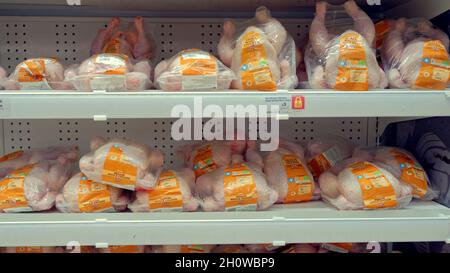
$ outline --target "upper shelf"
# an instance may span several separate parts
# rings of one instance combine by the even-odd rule
[[[278,105],[280,109],[278,117],[282,119],[298,117],[413,117],[450,116],[450,90],[444,91],[421,91],[387,90],[360,92],[317,91],[304,90],[284,91],[274,92],[246,92],[240,91],[214,92],[164,92],[158,91],[136,92],[117,92],[113,93],[97,92],[90,93],[76,92],[42,91],[0,91],[0,119],[48,119],[75,118],[102,120],[113,118],[170,118],[173,107],[180,105],[185,105],[194,113],[194,104],[200,105],[201,112],[208,105],[218,105],[224,114],[216,111],[217,117],[232,117],[235,113],[226,110],[227,106],[254,106],[258,109],[265,110],[260,106],[265,106]],[[193,117],[211,117],[211,114],[199,114],[193,113]],[[298,109],[294,109],[292,105],[296,105]]]

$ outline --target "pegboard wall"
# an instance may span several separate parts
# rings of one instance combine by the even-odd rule
[[[166,156],[166,167],[178,167],[182,163],[177,159],[176,152],[179,147],[194,142],[192,141],[174,141],[171,136],[171,129],[174,119],[119,119],[102,122],[87,120],[3,120],[4,136],[3,135],[4,154],[18,150],[26,150],[41,147],[65,145],[76,145],[80,148],[81,154],[88,153],[90,139],[95,136],[102,136],[106,138],[122,138],[137,141],[162,150]],[[298,142],[304,142],[324,134],[333,134],[343,136],[360,145],[375,145],[375,131],[371,129],[375,120],[368,118],[309,118],[307,119],[294,119],[280,122],[280,137]]]
[[[65,65],[79,63],[88,58],[91,44],[99,29],[104,28],[108,22],[110,18],[48,17],[13,17],[1,16],[0,21],[0,65],[10,72],[21,62],[29,58],[44,57],[55,57]],[[146,18],[145,23],[145,29],[153,38],[156,44],[154,63],[169,58],[183,49],[198,48],[216,54],[218,42],[221,36],[223,19],[166,19]],[[295,40],[300,42],[309,31],[310,20],[301,19],[295,20],[289,19],[282,22]],[[132,18],[123,18],[123,27],[132,22]]]

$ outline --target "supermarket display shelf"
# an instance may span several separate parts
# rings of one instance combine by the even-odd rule
[[[414,117],[437,116],[450,116],[450,90],[440,91],[383,90],[364,92],[348,92],[313,90],[302,90],[270,92],[227,91],[219,92],[163,92],[155,90],[140,92],[100,92],[24,91],[0,91],[0,119],[47,119],[76,118],[102,120],[113,118],[170,118],[173,106],[184,105],[190,108],[194,117],[212,117],[202,112],[206,105],[217,105],[222,109],[223,117],[232,117],[234,113],[226,110],[227,105],[235,106],[240,105],[246,106],[253,105],[260,110],[262,106],[278,105],[280,109],[280,118],[284,119],[292,117]],[[198,114],[193,111],[194,104],[203,105]],[[298,103],[293,108],[296,98]]]
[[[288,243],[342,242],[368,242],[445,241],[450,242],[450,209],[433,202],[415,201],[408,208],[399,210],[359,211],[339,211],[322,202],[318,201],[303,204],[285,205],[277,205],[268,211],[248,212],[140,213],[124,213],[108,214],[104,213],[82,214],[44,213],[20,214],[0,214],[0,246],[52,246],[78,243],[82,245],[94,245],[98,247],[127,244],[147,245],[170,244],[222,244],[245,243],[272,243],[279,246]]]

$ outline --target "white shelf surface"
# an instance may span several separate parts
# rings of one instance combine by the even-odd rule
[[[212,105],[218,105],[225,112],[226,105],[263,105],[280,104],[280,100],[287,102],[288,109],[283,113],[290,117],[414,117],[437,116],[450,116],[450,90],[442,91],[421,91],[385,90],[362,92],[354,92],[295,90],[296,91],[260,92],[227,91],[221,92],[167,92],[155,91],[133,92],[94,92],[90,93],[78,92],[43,91],[0,91],[0,119],[49,119],[82,118],[91,119],[95,117],[114,118],[170,118],[172,109],[176,105],[183,104],[193,109],[195,98],[201,98],[203,106]],[[292,110],[291,105],[291,96],[303,96],[305,100],[305,108],[301,110]],[[224,117],[229,117],[229,113],[224,113]]]
[[[85,214],[41,213],[17,214],[0,214],[0,246],[64,246],[69,242],[75,241],[83,245],[119,245],[128,244],[147,245],[170,244],[222,244],[245,243],[273,243],[277,244],[290,243],[347,242],[367,242],[446,241],[450,241],[450,209],[433,202],[414,201],[408,208],[399,210],[361,211],[339,211],[322,202],[318,201],[303,204],[285,205],[278,205],[268,211],[248,212],[139,213],[119,213],[107,214],[103,213]]]

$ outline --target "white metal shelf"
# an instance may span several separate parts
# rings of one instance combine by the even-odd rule
[[[13,214],[0,214],[0,246],[64,246],[69,242],[75,241],[83,245],[114,245],[129,244],[148,245],[171,244],[217,244],[250,243],[273,243],[277,244],[292,243],[341,242],[363,242],[450,241],[450,209],[433,202],[413,202],[408,208],[400,210],[365,211],[338,211],[322,202],[318,201],[309,203],[290,205],[278,205],[268,211],[252,212],[233,212],[155,213],[77,214],[45,213]]]
[[[97,92],[90,93],[76,92],[41,91],[20,91],[16,92],[0,91],[0,119],[59,119],[72,118],[91,119],[95,117],[114,118],[169,118],[173,107],[180,104],[184,104],[193,109],[194,98],[201,98],[203,106],[216,104],[225,112],[226,105],[254,105],[259,106],[286,103],[288,107],[280,112],[290,117],[413,117],[436,116],[450,116],[450,90],[444,91],[420,91],[386,90],[363,92],[347,92],[325,91],[296,90],[288,92],[252,92],[234,91],[207,93],[203,92],[162,92],[158,91],[138,92],[117,92],[113,93]],[[301,110],[292,110],[291,105],[292,96],[303,96],[305,100],[305,108]],[[230,117],[230,113],[224,113],[224,117]]]

